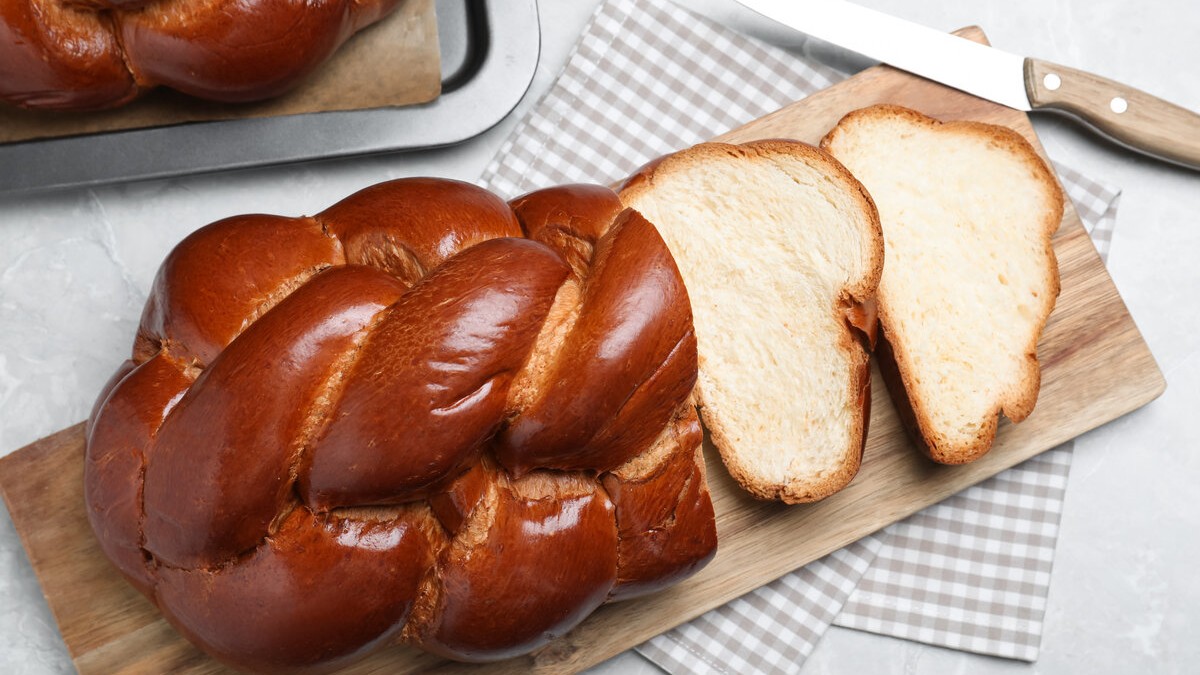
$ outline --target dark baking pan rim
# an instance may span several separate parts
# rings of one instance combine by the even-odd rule
[[[431,103],[406,107],[306,114],[269,118],[196,123],[0,145],[0,195],[34,192],[339,157],[439,147],[459,143],[491,129],[513,109],[529,89],[540,55],[540,33],[536,0],[436,0],[442,57],[443,94]]]

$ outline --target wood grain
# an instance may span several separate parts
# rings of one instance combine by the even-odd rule
[[[1132,87],[1091,73],[1028,57],[1025,61],[1025,83],[1032,107],[1069,113],[1084,121],[1115,141],[1132,149],[1195,169],[1200,169],[1200,114],[1174,104]],[[1053,89],[1046,85],[1046,75],[1056,76],[1058,86]],[[1125,107],[1114,109],[1113,102],[1119,98]]]
[[[976,463],[956,467],[934,465],[908,444],[876,371],[869,438],[862,470],[847,489],[820,503],[796,506],[754,501],[739,489],[724,470],[710,444],[705,447],[720,539],[718,555],[701,573],[670,590],[648,598],[603,607],[570,634],[531,656],[481,667],[447,663],[402,646],[390,648],[346,671],[353,673],[459,672],[516,673],[577,671],[601,661],[1039,453],[1147,403],[1162,393],[1166,383],[1070,204],[1054,240],[1063,288],[1039,347],[1044,382],[1036,411],[1020,426],[1002,422],[992,451]],[[215,673],[224,670],[178,636],[147,601],[126,585],[101,554],[86,521],[82,499],[83,425],[74,426],[0,460],[0,487],[73,659],[81,673],[158,672]],[[1025,115],[885,67],[877,67],[721,137],[726,142],[785,136],[814,142],[846,112],[866,105],[887,102],[908,106],[943,119],[973,119],[1010,126],[1040,146]],[[968,34],[980,40],[983,34],[974,28]]]

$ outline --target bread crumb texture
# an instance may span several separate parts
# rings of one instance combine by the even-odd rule
[[[1060,188],[1042,159],[1023,137],[1007,128],[971,122],[942,123],[909,110],[892,106],[878,106],[851,113],[821,143],[867,187],[879,209],[887,258],[878,294],[880,319],[924,445],[934,460],[956,463],[978,458],[990,448],[1000,411],[1014,421],[1022,421],[1034,408],[1040,381],[1036,345],[1059,291],[1058,270],[1050,239],[1062,220],[1063,200]]]
[[[770,141],[744,145],[704,144],[662,160],[628,183],[621,197],[655,223],[675,257],[692,300],[700,363],[698,388],[703,417],[732,475],[755,496],[792,502],[816,500],[843,487],[856,473],[861,453],[863,418],[857,374],[866,369],[866,352],[850,335],[841,310],[873,296],[882,263],[882,246],[875,209],[859,184],[828,154],[797,142]]]

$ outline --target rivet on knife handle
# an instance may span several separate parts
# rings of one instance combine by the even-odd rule
[[[1027,57],[1024,66],[1027,93],[1032,108],[1062,111],[1075,115],[1115,141],[1132,149],[1195,169],[1200,169],[1200,115],[1136,89],[1090,73]]]

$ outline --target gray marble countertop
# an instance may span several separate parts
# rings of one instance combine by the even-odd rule
[[[1193,417],[1200,404],[1200,264],[1200,175],[1119,150],[1059,118],[1037,115],[1033,121],[1051,157],[1124,190],[1108,268],[1168,380],[1167,393],[1155,403],[1079,438],[1072,467],[1039,662],[1028,664],[984,657],[844,629],[832,628],[800,671],[806,673],[1194,672],[1200,660],[1200,576],[1193,571],[1200,556],[1200,451],[1200,429]],[[471,180],[478,176],[516,123],[553,81],[598,0],[541,0],[543,55],[530,93],[501,125],[463,145],[444,149],[0,199],[0,456],[85,417],[99,388],[127,352],[150,281],[164,254],[187,233],[213,220],[241,212],[311,213],[368,184],[406,175],[439,175]],[[996,47],[1098,72],[1200,111],[1200,4],[1187,0],[1140,3],[1112,0],[862,0],[867,4],[944,30],[980,24]],[[0,506],[0,672],[51,673],[70,671],[72,666],[10,520]],[[697,0],[687,5],[746,32],[844,67],[855,62],[829,47],[811,45],[726,0]],[[598,673],[658,672],[650,663],[629,652],[597,668]]]

